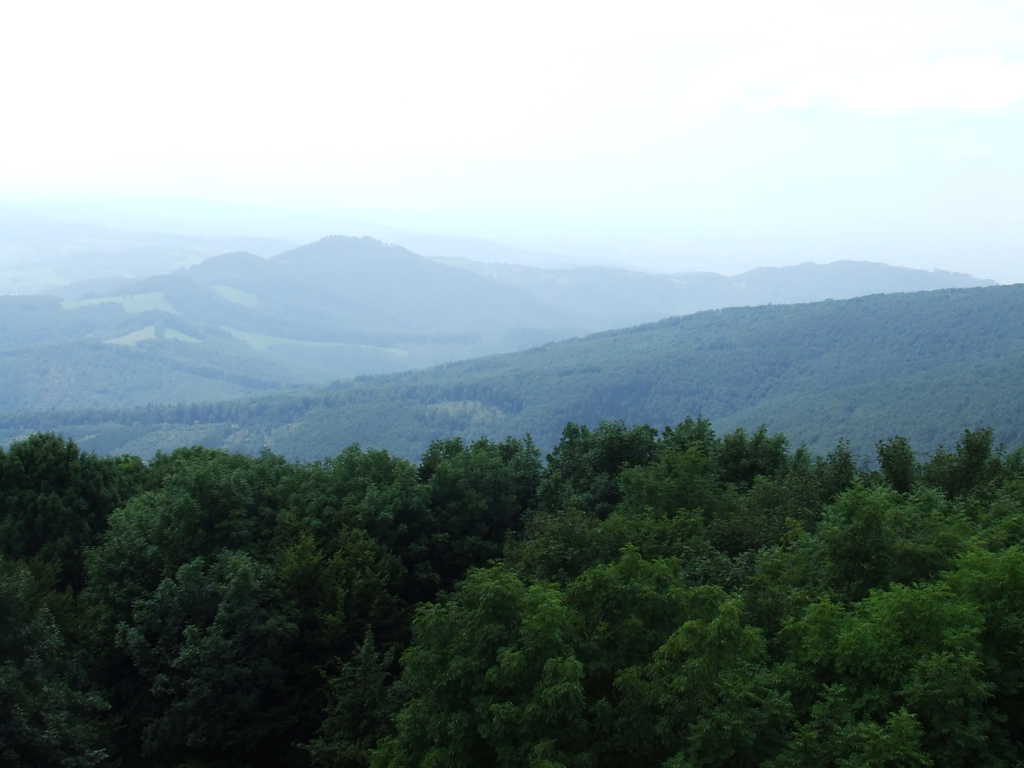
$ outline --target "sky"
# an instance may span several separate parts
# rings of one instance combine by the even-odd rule
[[[253,236],[302,238],[329,234],[324,227],[373,227],[485,238],[580,263],[612,263],[659,270],[711,269],[728,273],[761,265],[853,258],[963,271],[1007,282],[1024,278],[1024,2],[973,0],[706,2],[487,2],[334,2],[34,0],[5,6],[0,31],[0,200],[104,211],[130,225],[174,209],[181,227],[208,230],[245,226]]]

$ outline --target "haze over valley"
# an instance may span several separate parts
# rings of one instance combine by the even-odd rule
[[[1010,768],[1024,765],[1024,7],[1020,0],[737,0],[330,2],[35,0],[4,4],[0,40],[0,768]]]
[[[978,286],[990,283],[967,275],[891,267],[866,261],[759,269],[731,277],[709,273],[655,274],[607,268],[547,269],[455,259],[428,259],[399,246],[367,238],[331,237],[266,258],[245,251],[221,254],[184,268],[139,279],[108,277],[61,286],[47,295],[0,296],[0,383],[0,412],[210,401],[372,374],[389,373],[490,354],[519,350],[557,340],[714,308],[838,299],[876,293]],[[176,250],[162,251],[169,260]]]
[[[822,453],[844,437],[862,455],[869,454],[880,430],[911,436],[923,451],[954,443],[961,426],[999,423],[998,438],[1012,445],[1024,440],[1024,424],[1016,404],[1017,374],[1024,359],[1024,289],[1021,285],[870,296],[852,300],[710,311],[546,345],[530,350],[451,363],[416,373],[360,378],[323,389],[245,401],[124,409],[131,400],[103,408],[84,400],[76,408],[54,413],[28,412],[0,417],[0,438],[13,439],[40,429],[57,429],[100,452],[150,454],[193,443],[255,454],[266,448],[303,461],[330,456],[351,442],[409,457],[419,456],[435,440],[456,437],[468,440],[529,433],[545,451],[554,445],[566,421],[593,426],[610,419],[662,427],[702,415],[723,430],[753,424],[784,431],[794,440]],[[186,346],[189,342],[169,337],[162,343]]]

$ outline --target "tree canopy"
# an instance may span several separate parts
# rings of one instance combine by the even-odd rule
[[[817,456],[764,429],[716,434],[708,419],[691,419],[669,428],[569,424],[545,459],[530,438],[436,441],[414,462],[354,445],[330,460],[295,464],[269,452],[250,457],[202,448],[180,449],[145,462],[130,456],[98,458],[56,434],[37,434],[0,452],[0,765],[209,767],[258,766],[611,768],[615,766],[1014,766],[1024,759],[1024,675],[1020,651],[1024,620],[1024,452],[998,449],[988,429],[963,432],[955,444],[923,459],[902,436],[879,436],[875,461],[863,461],[843,441]]]

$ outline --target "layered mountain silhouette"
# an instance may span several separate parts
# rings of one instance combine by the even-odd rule
[[[766,425],[817,451],[827,451],[843,436],[864,454],[881,435],[903,434],[923,449],[953,444],[963,429],[998,424],[998,438],[1012,445],[1024,444],[1024,413],[1019,404],[1019,383],[1024,373],[1024,285],[870,296],[840,301],[707,311],[650,324],[402,374],[360,378],[316,391],[216,404],[5,416],[0,423],[0,439],[10,439],[41,429],[57,429],[100,452],[144,454],[193,443],[252,452],[268,447],[296,459],[325,458],[354,442],[415,458],[434,439],[452,437],[471,439],[530,433],[542,448],[552,447],[566,421],[590,424],[609,419],[662,426],[694,416],[709,417],[719,429]]]
[[[523,349],[556,340],[720,306],[792,302],[897,290],[918,290],[979,284],[970,276],[896,268],[853,261],[754,271],[733,278],[716,275],[657,275],[606,269],[545,270],[465,262],[445,263],[369,238],[332,237],[267,258],[243,252],[222,254],[191,267],[139,280],[111,280],[68,286],[53,296],[0,296],[0,412],[89,407],[101,408],[223,399],[327,383],[360,375],[400,372],[445,362]]]

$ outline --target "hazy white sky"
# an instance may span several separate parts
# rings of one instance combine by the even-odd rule
[[[76,1],[6,2],[0,16],[0,199],[17,200],[180,196],[324,211],[366,212],[395,226],[490,237],[532,247],[571,250],[644,266],[735,269],[765,263],[852,256],[912,265],[959,269],[1003,280],[1024,278],[1024,0],[688,2],[374,2]]]

